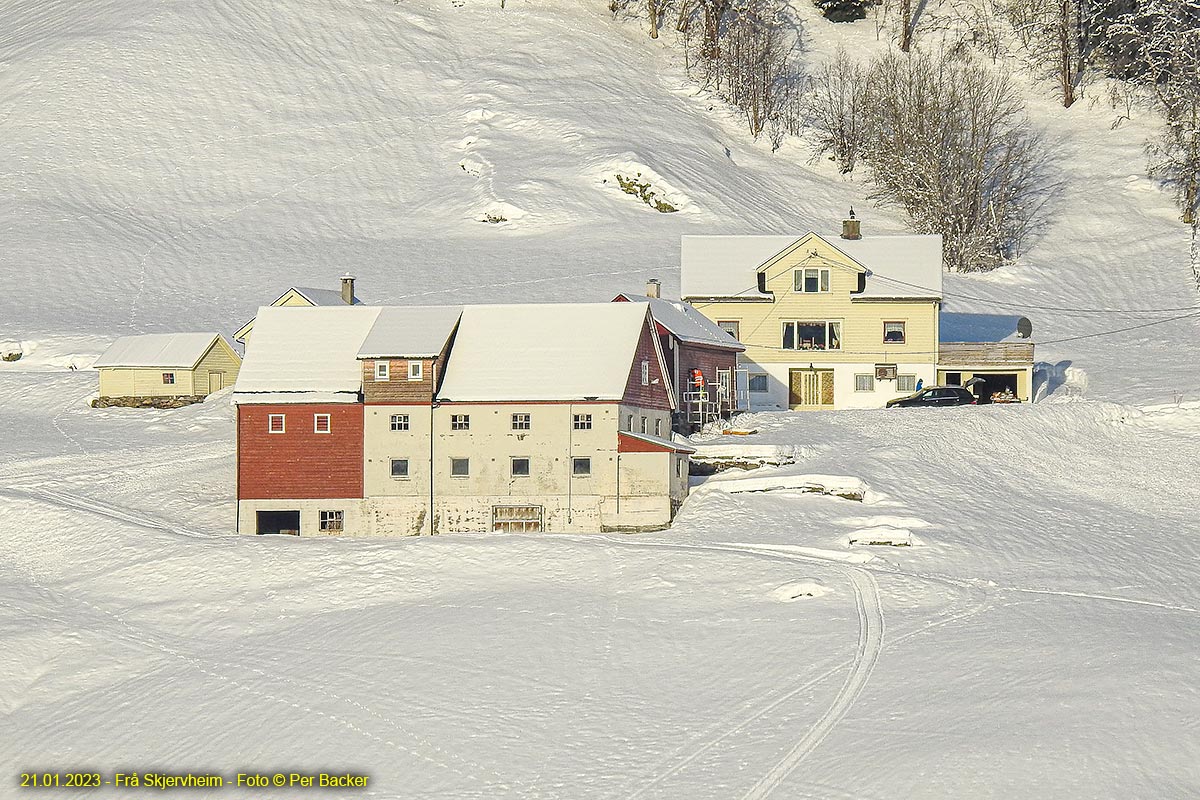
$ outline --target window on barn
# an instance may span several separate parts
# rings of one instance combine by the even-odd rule
[[[388,382],[390,379],[390,363],[387,361],[375,361],[375,381],[380,382]]]
[[[409,415],[405,414],[393,414],[390,419],[390,427],[392,431],[408,431],[410,428]]]
[[[392,478],[409,478],[409,459],[391,459],[390,464],[390,473]]]
[[[511,423],[512,430],[531,430],[531,415],[527,413],[519,413],[517,414],[512,414]]]
[[[916,391],[916,387],[917,375],[898,375],[897,380],[897,391],[911,393]]]
[[[423,378],[423,363],[420,361],[408,361],[408,381],[421,381]]]
[[[573,417],[573,429],[578,430],[592,430],[592,414],[575,414]]]
[[[577,457],[573,459],[573,476],[591,476],[591,459],[586,457]]]
[[[336,533],[341,533],[344,529],[344,512],[340,510],[323,511],[319,511],[319,528],[321,532]]]
[[[643,416],[640,419],[640,432],[644,435],[647,431],[647,417]]]
[[[281,434],[285,432],[285,415],[281,414],[270,414],[268,417],[268,432],[274,434]]]
[[[650,381],[650,368],[649,361],[641,361],[641,385],[649,385]]]
[[[905,324],[902,320],[897,322],[884,322],[883,339],[884,343],[896,343],[903,344],[906,340]]]
[[[331,432],[331,423],[329,414],[314,414],[314,433],[327,434]]]
[[[451,475],[455,477],[465,477],[469,476],[469,458],[451,458]]]
[[[855,374],[855,392],[872,392],[875,388],[874,381],[875,379],[873,374]]]
[[[514,477],[528,477],[530,474],[530,459],[527,457],[513,457],[511,460],[511,475]]]
[[[163,372],[162,375],[162,383],[165,385],[171,385],[175,384],[175,372]]]
[[[630,414],[626,416],[626,430],[633,432],[633,416],[634,415]]]
[[[749,376],[748,388],[750,392],[769,392],[769,378],[767,374],[763,373],[756,373]]]
[[[465,414],[460,415],[451,415],[451,430],[470,430],[470,420],[469,415]]]
[[[654,436],[661,436],[662,418],[656,418],[654,422]]]

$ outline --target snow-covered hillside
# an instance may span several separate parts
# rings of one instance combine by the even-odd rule
[[[26,355],[0,367],[0,768],[10,792],[22,770],[363,770],[373,777],[365,798],[712,798],[1193,797],[1200,793],[1199,547],[1200,323],[1193,317],[1111,336],[1039,345],[1054,392],[1037,406],[756,416],[743,422],[761,432],[734,445],[797,454],[796,464],[720,474],[697,485],[672,531],[646,536],[451,536],[393,542],[233,536],[233,412],[223,395],[174,412],[87,408],[97,376],[85,367],[113,338],[130,332],[219,329],[229,334],[290,284],[330,286],[349,269],[368,303],[606,299],[656,276],[675,292],[681,233],[833,231],[853,203],[868,234],[904,231],[899,213],[869,206],[862,183],[844,180],[794,140],[778,151],[747,139],[742,121],[687,80],[669,45],[581,0],[349,0],[311,3],[18,0],[0,5],[0,338]],[[1055,145],[1063,186],[1021,262],[984,276],[947,276],[948,309],[1025,313],[1044,343],[1185,314],[1065,313],[1056,309],[1196,309],[1186,232],[1165,195],[1144,174],[1145,118],[1110,129],[1112,113],[1088,96],[1064,112],[1047,87],[1020,76],[1033,117]],[[802,0],[792,4],[815,60],[843,43],[858,53],[882,47],[870,22],[833,27]],[[681,211],[662,215],[617,190],[614,175],[641,172]],[[807,474],[867,487],[864,503],[798,491]],[[911,539],[910,549],[849,546],[854,537]],[[190,797],[259,796],[225,789]]]

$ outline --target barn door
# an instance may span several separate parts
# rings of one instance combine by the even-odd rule
[[[209,393],[214,393],[221,390],[223,387],[223,375],[219,372],[208,372],[209,386]]]

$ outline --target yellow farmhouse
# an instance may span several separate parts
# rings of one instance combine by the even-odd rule
[[[137,335],[120,338],[109,347],[93,365],[99,371],[100,405],[130,404],[116,401],[131,401],[152,399],[201,398],[235,383],[241,364],[241,359],[231,346],[218,332]]]
[[[981,343],[959,347],[956,353],[964,362],[939,371],[939,318],[942,302],[942,239],[937,235],[861,236],[858,219],[845,219],[841,237],[825,237],[812,232],[801,235],[683,236],[681,258],[681,295],[692,305],[747,346],[739,365],[748,372],[749,405],[752,410],[882,407],[888,400],[913,393],[918,387],[991,374],[994,386],[1010,387],[1015,398],[1028,402],[1032,371],[1032,343],[1005,345],[1005,359],[997,364],[995,344]]]
[[[291,287],[272,302],[269,307],[314,307],[352,305],[363,305],[355,294],[355,277],[347,273],[340,278],[341,284],[340,290],[335,290],[306,287]],[[247,345],[256,320],[252,319],[234,334],[234,341]]]

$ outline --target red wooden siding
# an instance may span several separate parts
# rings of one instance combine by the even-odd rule
[[[643,324],[638,344],[629,375],[622,403],[648,408],[671,410],[670,395],[667,387],[669,378],[663,375],[655,347],[654,334],[648,324]],[[650,385],[641,385],[641,365],[643,361],[649,361]]]
[[[363,497],[364,407],[360,404],[287,404],[283,405],[239,405],[237,434],[238,456],[238,499],[306,499]],[[285,414],[285,432],[280,434],[268,433],[268,416],[272,414]],[[328,414],[330,418],[330,433],[314,433],[314,414]]]
[[[691,374],[691,370],[698,368],[702,371],[705,381],[710,385],[717,385],[717,370],[736,370],[737,355],[734,351],[705,347],[688,343],[676,343],[679,349],[680,387],[676,387],[679,392],[688,391],[686,386]]]

